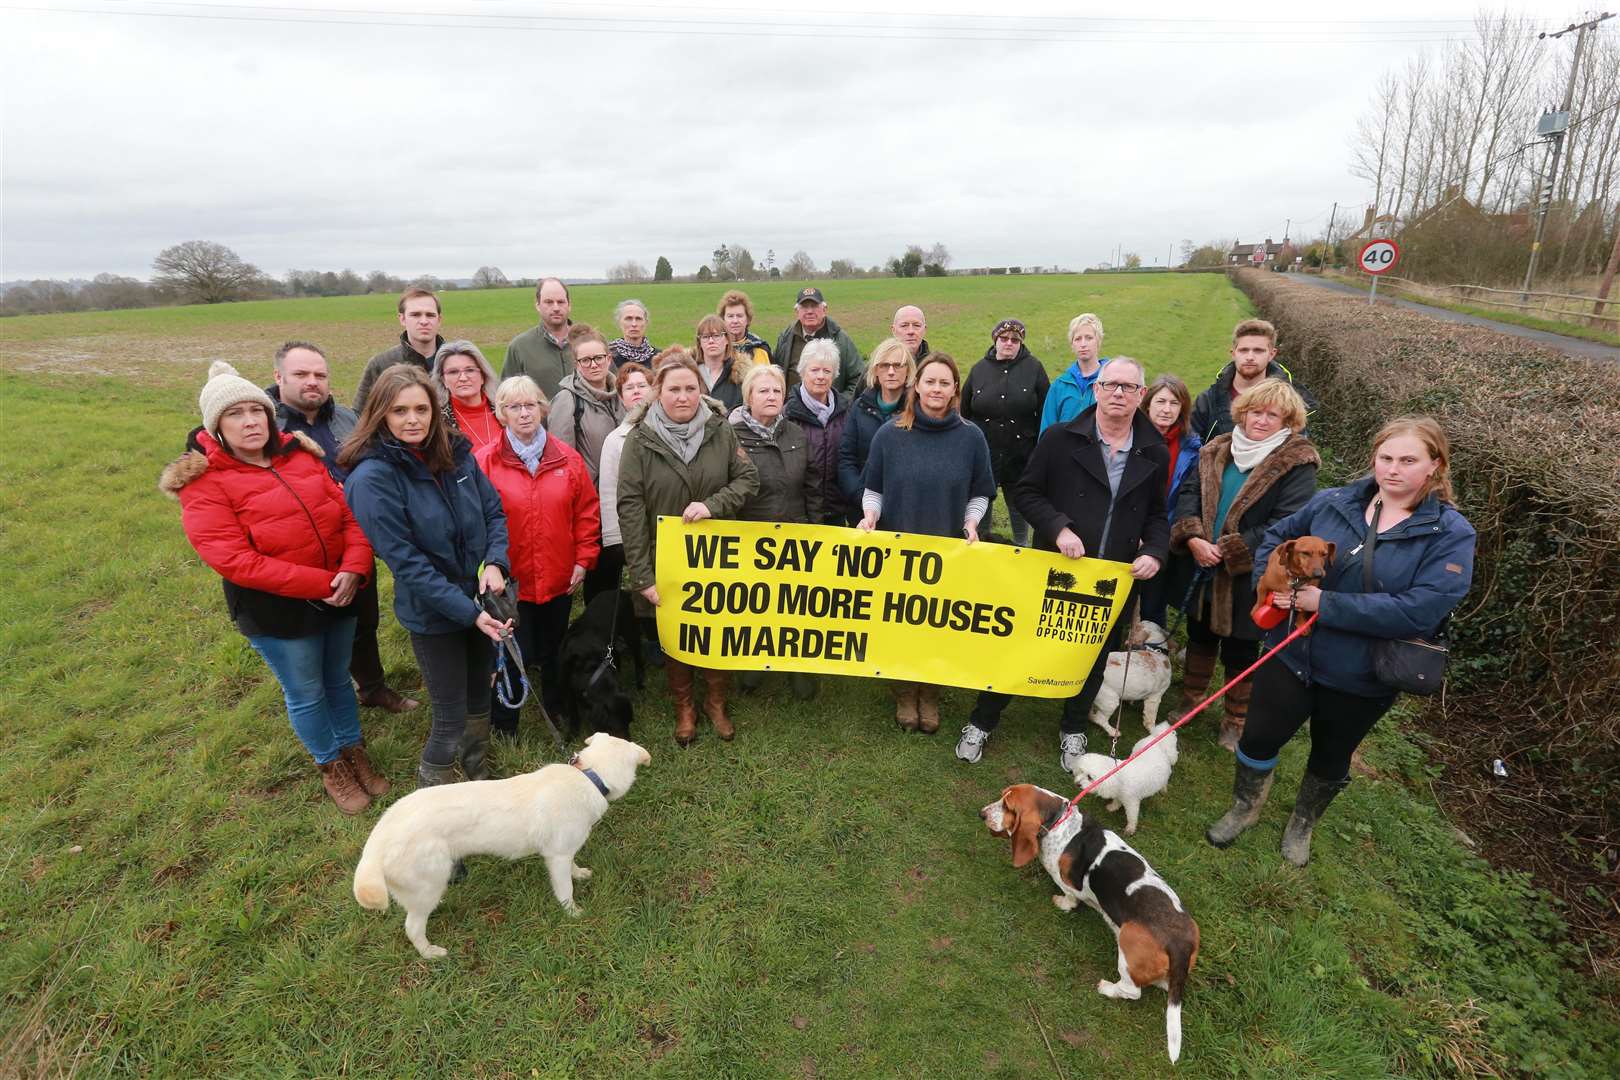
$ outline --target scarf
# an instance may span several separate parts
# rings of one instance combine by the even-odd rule
[[[1166,492],[1167,498],[1172,492],[1172,487],[1182,439],[1182,427],[1179,421],[1165,439],[1169,452],[1169,467],[1166,482]]]
[[[538,428],[533,442],[525,445],[511,428],[506,429],[507,441],[524,465],[531,477],[535,475],[547,441],[546,429],[542,426]]]
[[[1240,425],[1232,430],[1232,449],[1233,459],[1241,471],[1248,472],[1263,461],[1267,456],[1289,438],[1292,433],[1290,429],[1285,426],[1263,441],[1255,441],[1246,436]]]
[[[644,421],[679,458],[685,464],[691,464],[701,447],[705,426],[713,414],[706,401],[700,399],[697,411],[691,419],[684,423],[674,423],[662,408],[661,402],[654,401],[645,414]]]
[[[802,401],[816,418],[819,425],[825,428],[833,412],[836,400],[835,392],[829,389],[827,403],[823,404],[816,401],[801,381],[799,385],[799,393]]]
[[[732,410],[728,418],[734,426],[740,421],[756,434],[765,439],[774,441],[785,417],[785,412],[779,412],[774,421],[768,427],[754,418],[746,406],[739,405]]]
[[[644,338],[640,346],[632,345],[623,337],[609,342],[608,346],[614,358],[616,367],[628,362],[637,362],[650,367],[657,351],[649,339]]]

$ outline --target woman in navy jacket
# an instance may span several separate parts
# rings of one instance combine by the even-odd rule
[[[473,597],[482,590],[502,591],[509,564],[507,524],[499,496],[475,462],[467,439],[449,432],[426,374],[409,365],[394,365],[374,382],[355,430],[340,452],[339,463],[350,470],[344,487],[350,507],[372,545],[395,577],[395,615],[408,631],[432,702],[433,724],[419,764],[418,781],[425,786],[449,782],[458,753],[467,779],[487,779],[493,642],[509,627],[480,610]]]
[[[1297,867],[1308,864],[1312,829],[1329,803],[1348,783],[1350,755],[1395,700],[1396,692],[1376,680],[1372,653],[1376,641],[1433,635],[1468,592],[1473,570],[1476,531],[1454,506],[1449,476],[1449,444],[1439,424],[1427,416],[1390,421],[1374,438],[1371,475],[1349,485],[1319,492],[1306,507],[1272,525],[1255,554],[1255,577],[1262,573],[1273,547],[1308,534],[1336,544],[1336,555],[1320,585],[1272,595],[1274,605],[1320,615],[1310,635],[1298,639],[1256,674],[1249,718],[1238,749],[1232,809],[1205,833],[1214,846],[1226,847],[1259,818],[1281,749],[1306,721],[1311,721],[1311,750],[1294,809],[1282,839],[1282,854]],[[1374,592],[1364,591],[1363,547],[1369,525],[1377,531],[1373,569]],[[1273,645],[1287,633],[1286,621],[1268,633]]]

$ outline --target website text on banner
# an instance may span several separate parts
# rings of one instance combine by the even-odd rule
[[[1063,698],[1077,692],[1130,593],[1130,568],[1124,563],[1091,559],[1071,560],[1053,553],[915,534],[872,532],[838,527],[708,520],[689,525],[671,515],[659,518],[655,578],[661,602],[656,619],[662,648],[683,662],[716,669],[790,670],[920,681],[1028,696]]]

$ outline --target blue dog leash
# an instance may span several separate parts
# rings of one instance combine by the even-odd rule
[[[531,688],[520,648],[517,643],[513,632],[508,631],[496,646],[496,660],[494,678],[494,689],[497,700],[504,707],[516,710],[520,708],[531,694]],[[513,669],[516,673],[516,684],[514,687]],[[508,655],[511,659],[509,668]]]

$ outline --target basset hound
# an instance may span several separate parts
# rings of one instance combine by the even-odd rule
[[[1170,886],[1121,837],[1069,804],[1063,796],[1028,783],[1006,787],[999,800],[984,807],[979,814],[992,834],[1012,839],[1013,865],[1021,868],[1037,857],[1061,891],[1052,900],[1060,910],[1071,911],[1082,901],[1099,913],[1117,938],[1119,980],[1098,982],[1098,992],[1110,998],[1137,1000],[1142,987],[1152,984],[1168,991],[1166,1019],[1169,1060],[1178,1060],[1181,1046],[1181,1003],[1188,976],[1196,962],[1200,930]]]

